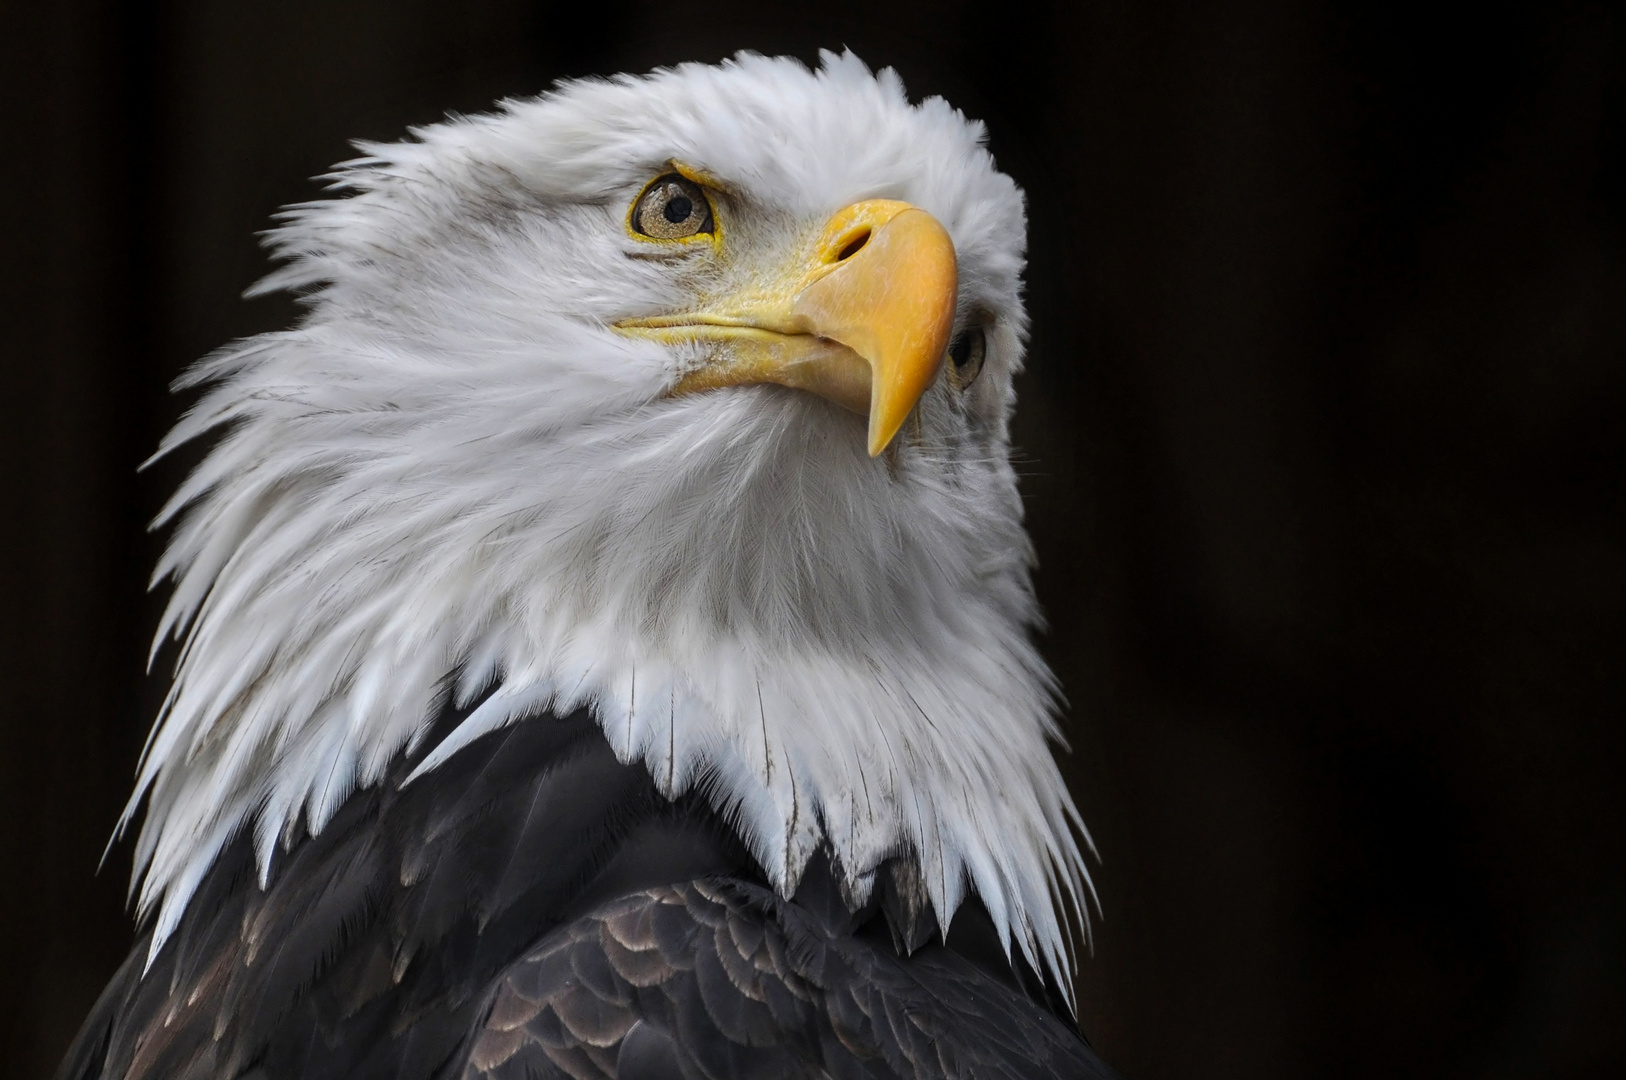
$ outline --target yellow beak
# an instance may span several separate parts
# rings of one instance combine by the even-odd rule
[[[671,393],[683,394],[730,386],[770,383],[811,391],[868,418],[868,449],[872,457],[884,451],[940,369],[952,328],[957,292],[957,267],[953,243],[944,227],[924,210],[893,200],[869,200],[846,207],[829,221],[807,255],[768,285],[722,302],[715,311],[623,321],[616,326],[622,333],[668,342],[700,342],[717,346],[703,366],[684,375]]]

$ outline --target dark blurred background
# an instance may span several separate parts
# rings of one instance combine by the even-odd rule
[[[96,872],[165,682],[141,667],[162,598],[144,591],[161,540],[144,529],[187,462],[134,471],[186,404],[164,388],[187,363],[228,339],[288,323],[291,303],[237,297],[266,267],[253,234],[357,138],[396,139],[407,126],[543,89],[557,78],[721,58],[742,47],[803,56],[843,44],[988,122],[996,156],[1030,193],[1032,346],[1017,430],[1050,630],[1043,642],[1071,696],[1069,772],[1102,854],[1096,950],[1081,971],[1084,1028],[1129,1080],[1184,1077],[1617,1077],[1626,1075],[1626,810],[1619,781],[1626,714],[1626,7],[1617,4],[1189,3],[1088,0],[1043,11],[1010,4],[666,2],[175,2],[142,9],[94,0],[4,3],[0,39],[3,99],[0,404],[0,679],[0,1074],[45,1078],[130,941],[124,845]]]

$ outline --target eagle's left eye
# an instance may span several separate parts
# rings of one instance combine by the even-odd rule
[[[951,341],[948,350],[952,380],[957,389],[965,390],[973,383],[981,372],[986,355],[986,338],[984,328],[972,325]]]
[[[714,224],[710,203],[701,187],[685,177],[672,173],[660,177],[650,183],[634,205],[630,220],[633,230],[638,234],[655,239],[682,239],[713,232]]]

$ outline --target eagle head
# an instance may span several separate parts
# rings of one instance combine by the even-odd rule
[[[210,432],[214,445],[160,516],[174,531],[155,578],[175,581],[158,637],[181,640],[172,690],[149,743],[131,805],[150,800],[136,856],[141,910],[156,913],[155,953],[224,842],[249,829],[264,877],[298,825],[317,834],[352,790],[376,783],[399,754],[427,750],[413,783],[480,734],[551,711],[589,707],[620,760],[644,763],[663,795],[700,791],[732,822],[774,886],[788,895],[814,852],[825,851],[849,895],[861,902],[886,860],[908,860],[926,906],[943,926],[970,889],[1029,961],[1066,972],[1069,915],[1088,886],[1078,844],[1083,830],[1052,758],[1054,681],[1028,639],[1038,619],[1006,427],[1025,336],[1023,195],[985,150],[983,130],[939,98],[911,104],[895,74],[826,52],[819,68],[746,54],[723,64],[572,83],[481,117],[448,119],[337,168],[327,197],[285,210],[269,241],[281,264],[256,290],[293,290],[308,309],[296,326],[229,345],[182,380],[205,391],[159,452]],[[452,736],[422,748],[430,719],[448,703],[471,711]]]

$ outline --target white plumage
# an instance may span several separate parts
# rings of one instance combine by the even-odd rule
[[[375,784],[446,699],[497,690],[426,763],[425,770],[474,736],[546,706],[590,705],[619,758],[643,761],[666,796],[697,788],[728,813],[775,886],[787,895],[821,843],[857,897],[885,858],[910,851],[942,925],[971,887],[1018,949],[1071,984],[1067,923],[1088,888],[1078,817],[1052,759],[1054,681],[1028,639],[1038,618],[1005,426],[1026,325],[1020,295],[1025,223],[1021,193],[982,148],[982,129],[937,98],[912,106],[892,71],[872,75],[854,56],[825,54],[820,70],[748,54],[718,67],[684,66],[640,78],[577,82],[490,115],[424,127],[411,142],[371,146],[331,176],[336,196],[289,209],[271,240],[284,265],[256,288],[303,292],[310,312],[297,328],[242,341],[207,359],[182,384],[209,388],[159,450],[216,432],[219,441],[159,517],[175,531],[156,577],[176,583],[159,635],[182,639],[172,691],[152,735],[126,819],[150,798],[136,856],[141,911],[156,911],[155,955],[225,841],[252,829],[263,876],[301,814],[316,833],[356,787]],[[880,459],[865,453],[863,421],[808,393],[761,386],[666,397],[696,354],[615,334],[615,320],[691,309],[708,297],[750,286],[843,205],[870,198],[901,199],[931,212],[950,232],[959,263],[958,319],[989,318],[987,370],[965,393],[942,378],[922,398],[906,438]],[[650,255],[623,228],[628,204],[672,160],[703,170],[726,194],[723,248]]]

